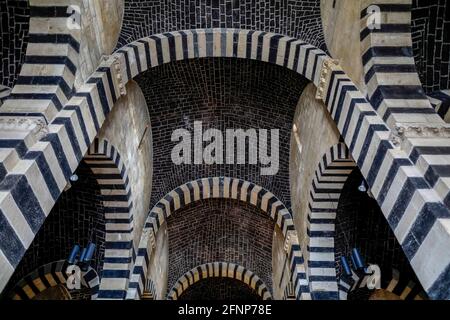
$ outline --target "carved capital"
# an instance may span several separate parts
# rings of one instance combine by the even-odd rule
[[[396,139],[401,142],[409,138],[450,138],[450,124],[441,123],[435,124],[437,123],[397,123],[393,134]]]
[[[286,254],[290,254],[289,253],[291,249],[292,245],[298,244],[298,239],[297,232],[294,230],[288,230],[286,234],[283,248]]]
[[[46,122],[41,118],[34,118],[0,117],[0,130],[5,131],[14,131],[31,132],[34,138],[38,141],[44,137],[48,132],[48,128]]]
[[[320,76],[319,84],[318,85],[316,95],[316,99],[320,100],[324,100],[330,79],[330,77],[332,70],[339,66],[339,61],[337,60],[328,58],[324,60],[321,71]]]
[[[113,80],[116,91],[117,98],[127,95],[125,86],[126,82],[124,80],[124,75],[127,75],[123,69],[123,65],[124,61],[121,61],[120,56],[114,55],[105,56],[102,57],[102,61],[101,66],[110,70],[112,79]]]
[[[125,96],[126,94],[125,84],[123,79],[122,66],[122,65],[119,58],[116,56],[113,57],[114,61],[112,65],[112,68],[114,68],[114,72],[116,76],[116,79],[118,84],[120,96]]]

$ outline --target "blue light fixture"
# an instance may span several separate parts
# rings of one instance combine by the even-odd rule
[[[87,262],[91,261],[95,251],[96,245],[92,243],[90,243],[87,248],[87,252],[84,258],[83,262]]]
[[[358,249],[356,248],[355,247],[352,251],[352,255],[355,267],[359,270],[364,269],[364,262],[360,254]]]
[[[75,245],[72,250],[67,260],[67,262],[71,265],[77,265],[82,269],[80,270],[86,271],[89,269],[90,263],[94,255],[96,246],[94,243],[90,242],[86,248],[81,249],[79,245]]]
[[[84,247],[81,253],[80,258],[80,260],[78,261],[83,262],[85,258],[87,253],[87,249],[85,248]]]
[[[67,258],[68,263],[72,265],[76,263],[76,259],[80,251],[80,247],[79,245],[75,245],[72,250],[70,254],[68,260]]]
[[[347,276],[351,276],[352,274],[352,272],[350,266],[346,257],[342,256],[341,259],[342,266],[344,271]]]

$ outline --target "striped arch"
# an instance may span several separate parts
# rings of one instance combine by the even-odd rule
[[[339,143],[331,148],[322,158],[315,173],[310,192],[309,199],[309,207],[307,233],[309,238],[308,253],[308,274],[312,297],[315,299],[339,299],[339,295],[335,262],[335,253],[334,244],[336,212],[342,189],[349,175],[357,166],[349,154],[347,147],[343,143]]]
[[[19,281],[17,285],[13,289],[10,294],[10,298],[14,300],[32,300],[35,296],[49,288],[54,287],[60,284],[65,284],[68,277],[66,270],[69,265],[66,260],[53,262],[40,267]],[[83,285],[91,289],[91,299],[93,300],[97,299],[99,288],[99,278],[96,271],[90,267],[86,272],[82,272],[82,285]]]
[[[85,163],[90,167],[100,187],[105,213],[106,227],[104,260],[99,293],[99,299],[125,299],[127,286],[134,255],[133,238],[133,219],[132,210],[133,204],[131,200],[131,189],[125,165],[117,149],[106,140],[95,139],[84,159]]]
[[[288,68],[302,75],[317,85],[320,81],[320,71],[324,60],[329,57],[325,52],[301,40],[273,33],[260,31],[219,28],[213,29],[198,29],[169,32],[150,36],[136,41],[123,47],[116,52],[117,57],[125,60],[127,78],[130,80],[139,74],[149,69],[163,64],[181,60],[210,57],[225,57],[257,60],[274,64]]]
[[[177,281],[169,293],[167,297],[168,300],[177,300],[189,287],[203,279],[212,278],[228,278],[238,280],[244,283],[254,290],[264,300],[271,300],[272,298],[270,291],[266,285],[256,274],[242,266],[236,264],[223,262],[216,262],[202,265],[194,268],[178,279]]]
[[[296,299],[310,299],[309,288],[306,277],[303,257],[290,211],[284,205],[275,195],[259,186],[247,181],[225,177],[215,177],[196,180],[178,187],[169,193],[154,206],[147,218],[140,242],[138,253],[131,280],[127,298],[132,299],[142,296],[148,265],[155,243],[156,235],[161,226],[166,222],[169,216],[191,203],[202,200],[213,198],[234,199],[251,204],[269,215],[281,230],[286,242],[286,247],[291,275],[291,280],[294,285]]]

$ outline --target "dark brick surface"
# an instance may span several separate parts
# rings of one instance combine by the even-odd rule
[[[207,278],[209,279],[204,279],[192,285],[180,296],[178,300],[185,301],[206,301],[210,300],[229,301],[255,301],[262,300],[259,296],[256,291],[242,282],[235,279],[225,278]]]
[[[28,0],[1,0],[0,5],[0,84],[12,88],[20,72],[20,68],[24,61],[25,53],[28,40],[29,22],[30,11],[29,8]]]
[[[178,279],[193,268],[206,263],[217,262],[226,262],[238,264],[250,270],[260,277],[270,289],[272,281],[272,245],[273,233],[275,224],[268,216],[254,207],[236,200],[211,199],[195,203],[177,212],[168,219],[169,257],[169,278],[168,285],[169,291]]]
[[[169,192],[184,183],[204,177],[225,176],[238,178],[255,183],[269,190],[282,200],[289,209],[290,203],[289,170],[289,154],[291,130],[297,102],[307,82],[304,78],[297,74],[277,66],[255,61],[218,58],[209,58],[171,63],[151,70],[136,79],[143,90],[150,113],[152,125],[154,171],[153,175],[152,206]],[[170,141],[174,129],[184,128],[192,131],[193,121],[202,121],[204,129],[217,128],[223,132],[227,129],[280,129],[280,166],[278,174],[274,176],[260,176],[260,165],[174,165],[171,160],[171,152],[176,143]]]
[[[400,272],[400,278],[401,282],[398,286],[402,291],[411,280],[420,285],[402,249],[383,214],[375,200],[371,198],[365,193],[359,192],[357,188],[360,185],[363,178],[359,170],[355,170],[349,177],[342,191],[337,211],[336,225],[335,248],[338,275],[342,274],[340,259],[342,255],[350,257],[352,248],[358,248],[366,264],[376,264],[380,266],[382,274],[382,287],[386,288],[392,278],[392,269],[395,268]],[[349,299],[362,299],[367,298],[368,292],[363,290],[354,295],[350,296]]]
[[[439,90],[450,89],[450,2],[446,0],[413,0],[412,19],[412,26],[413,48],[417,68],[424,88],[427,93]]]
[[[65,192],[60,197],[23,258],[10,281],[8,286],[13,286],[26,275],[41,266],[59,260],[66,259],[75,244],[85,247],[89,241],[94,242],[97,246],[94,259],[91,265],[94,268],[100,273],[104,252],[105,230],[104,210],[99,186],[88,166],[82,161],[77,171],[80,180],[74,183],[72,188]]]
[[[278,33],[302,39],[324,50],[325,44],[321,22],[320,7],[320,0],[216,0],[197,0],[193,1],[185,0],[126,0],[124,20],[118,47],[120,47],[140,38],[164,32],[200,28],[232,28],[258,30]]]

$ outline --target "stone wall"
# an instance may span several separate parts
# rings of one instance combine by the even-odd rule
[[[289,208],[290,199],[289,192],[289,142],[292,121],[296,105],[303,89],[307,82],[297,74],[277,66],[259,62],[237,59],[208,58],[172,63],[155,68],[145,73],[136,80],[142,88],[149,108],[153,132],[154,160],[154,170],[152,200],[152,206],[173,189],[187,182],[201,178],[218,176],[235,177],[260,185],[273,193]],[[179,143],[170,141],[175,129],[186,129],[193,133],[194,121],[203,121],[203,131],[211,128],[220,129],[224,134],[226,129],[280,129],[280,160],[278,173],[274,176],[261,176],[261,164],[255,165],[248,164],[242,165],[195,165],[191,164],[174,165],[171,159],[172,149]],[[271,139],[269,132],[269,149]]]
[[[169,250],[167,224],[164,224],[158,232],[156,239],[156,246],[153,253],[149,263],[149,267],[148,271],[147,278],[151,280],[153,284],[154,288],[155,300],[162,300],[166,298],[167,291],[171,288],[168,288]]]
[[[12,88],[20,71],[21,66],[24,61],[29,29],[29,20],[30,12],[28,0],[2,0],[0,4],[0,84],[7,87]]]
[[[320,160],[328,150],[339,142],[340,135],[333,121],[330,117],[324,105],[320,101],[315,98],[316,88],[312,85],[308,85],[302,95],[298,104],[293,124],[297,127],[297,132],[292,134],[291,142],[290,165],[290,180],[293,218],[302,248],[307,248],[307,233],[309,194],[314,175]],[[304,250],[305,259],[308,260],[308,253]]]
[[[153,171],[152,162],[152,139],[150,123],[147,106],[142,92],[136,83],[131,82],[126,85],[127,95],[119,100],[112,111],[107,118],[103,126],[98,135],[100,140],[105,139],[117,149],[123,160],[128,171],[128,175],[131,188],[131,200],[133,204],[132,210],[134,225],[134,236],[135,246],[137,246],[145,219],[149,210],[149,205],[152,183],[152,175]]]
[[[56,261],[66,259],[69,255],[74,245],[78,244],[83,248],[90,242],[96,243],[96,252],[91,265],[100,275],[103,264],[105,233],[105,223],[103,203],[103,199],[100,191],[100,187],[88,165],[82,162],[76,172],[79,178],[77,182],[72,183],[72,187],[61,195],[54,207],[18,266],[8,285],[9,289],[13,286],[20,280],[28,274],[43,265]]]
[[[450,89],[450,8],[450,4],[445,0],[413,0],[412,17],[412,27],[413,51],[417,69],[425,91],[429,93],[434,91]]]
[[[122,24],[123,12],[123,0],[92,0],[88,1],[78,0],[75,1],[71,0],[67,3],[73,5],[78,5],[81,9],[80,51],[79,68],[77,72],[75,87],[78,89],[88,78],[95,70],[101,61],[102,56],[111,54],[116,46],[119,36]]]
[[[212,199],[194,203],[170,216],[168,220],[169,254],[169,284],[167,288],[171,288],[180,277],[193,268],[206,263],[224,261],[240,265],[252,271],[261,278],[270,290],[272,282],[272,268],[271,264],[272,252],[272,242],[274,223],[267,215],[254,207],[236,200]]]
[[[258,30],[278,33],[302,39],[320,48],[325,48],[320,17],[320,0],[276,0],[272,1],[250,0],[241,1],[231,0],[194,1],[180,0],[175,1],[135,0],[125,0],[125,9],[124,22],[118,46],[124,46],[134,40],[150,35],[172,31],[203,28],[230,28]]]
[[[326,44],[331,56],[335,59],[338,59],[340,64],[348,75],[361,91],[365,91],[364,75],[361,57],[360,30],[360,23],[361,9],[360,0],[343,0],[337,1],[321,0],[321,8],[322,22]]]
[[[284,248],[285,244],[285,240],[280,229],[276,226],[273,234],[272,251],[272,271],[273,275],[272,294],[274,300],[281,300],[284,298],[285,290],[289,280],[288,273],[285,268],[289,269],[287,255]]]

